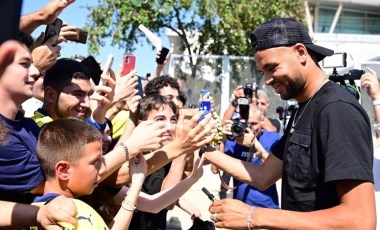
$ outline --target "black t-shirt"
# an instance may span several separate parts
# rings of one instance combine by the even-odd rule
[[[164,209],[157,213],[151,213],[139,211],[136,211],[133,215],[132,221],[131,221],[129,229],[138,230],[166,230],[166,219],[168,210]],[[151,195],[155,194],[161,191],[161,187],[164,179],[167,175],[170,169],[171,163],[168,164],[161,168],[145,178],[143,186],[141,191]]]
[[[328,82],[319,90],[309,104],[305,103],[301,104],[296,120],[300,118],[296,123],[293,134],[289,132],[294,116],[291,119],[284,135],[277,146],[272,149],[273,154],[283,161],[282,184],[282,209],[298,211],[310,211],[324,209],[338,205],[340,201],[336,191],[334,181],[350,179],[368,181],[373,182],[372,165],[372,157],[373,149],[370,124],[367,114],[353,96],[340,86],[332,82]]]

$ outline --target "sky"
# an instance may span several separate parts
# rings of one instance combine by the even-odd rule
[[[86,20],[90,20],[86,16],[89,15],[89,11],[84,7],[88,5],[91,6],[97,5],[98,0],[77,0],[65,9],[58,17],[70,25],[80,28],[84,27]],[[153,50],[151,45],[144,40],[143,46],[137,45],[134,54],[136,57],[136,68],[139,76],[145,76],[146,73],[154,73],[156,65],[155,60],[155,50]],[[113,70],[117,70],[121,62],[124,53],[124,49],[119,49],[117,45],[112,47],[110,44],[111,39],[106,39],[106,46],[100,48],[100,54],[94,57],[103,65],[107,58],[108,54],[113,54],[114,56]],[[61,57],[72,57],[77,54],[87,57],[89,55],[88,50],[88,45],[72,42],[60,43],[62,48],[61,53]],[[50,0],[23,0],[22,12],[21,15],[29,14],[38,10],[45,6]],[[42,25],[33,32],[32,35],[35,39],[44,31],[46,26]],[[164,47],[170,47],[166,36],[162,38]]]

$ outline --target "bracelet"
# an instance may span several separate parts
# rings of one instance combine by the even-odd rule
[[[252,206],[250,211],[247,217],[247,225],[249,230],[251,230],[251,224],[253,224],[252,219],[255,206]]]
[[[130,201],[129,201],[126,199],[124,199],[121,204],[121,206],[124,210],[129,211],[135,211],[136,209],[136,205]]]
[[[380,106],[380,99],[378,99],[373,101],[372,102],[374,107],[378,106],[379,104]]]
[[[129,162],[130,158],[129,160],[129,150],[125,143],[121,143],[120,146],[124,149],[126,158],[126,162]]]

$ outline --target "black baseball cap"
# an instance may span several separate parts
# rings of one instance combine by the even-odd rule
[[[322,60],[327,56],[330,56],[334,54],[334,51],[314,44],[311,39],[306,28],[303,24],[292,18],[274,18],[258,26],[251,34],[251,42],[254,53],[258,51],[276,47],[292,45],[299,43],[304,44],[307,48],[315,53],[318,62]]]

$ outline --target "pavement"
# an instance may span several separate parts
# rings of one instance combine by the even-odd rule
[[[208,198],[202,191],[202,187],[207,188],[215,197],[215,198],[219,199],[220,182],[219,175],[211,173],[211,165],[205,165],[203,175],[182,197],[191,203],[201,211],[201,219],[206,220],[210,220],[210,214],[208,211],[211,202]],[[176,206],[175,205],[175,209],[169,211],[167,215],[167,229],[174,230],[181,229],[185,230],[189,229],[192,225],[192,221],[189,214],[184,211]]]
[[[219,199],[219,192],[221,183],[218,175],[211,172],[211,165],[205,165],[203,175],[198,182],[193,185],[183,196],[186,200],[190,202],[201,211],[201,219],[210,221],[210,214],[208,210],[211,202],[201,189],[204,187],[208,189],[215,197],[215,198]],[[167,215],[167,230],[185,230],[189,229],[192,225],[192,221],[189,214],[188,214],[181,209],[176,206],[175,205],[175,209],[169,211]],[[281,179],[276,183],[279,197],[279,201],[281,204]],[[227,197],[232,198],[232,190],[227,191]],[[232,187],[232,178],[230,184]]]

